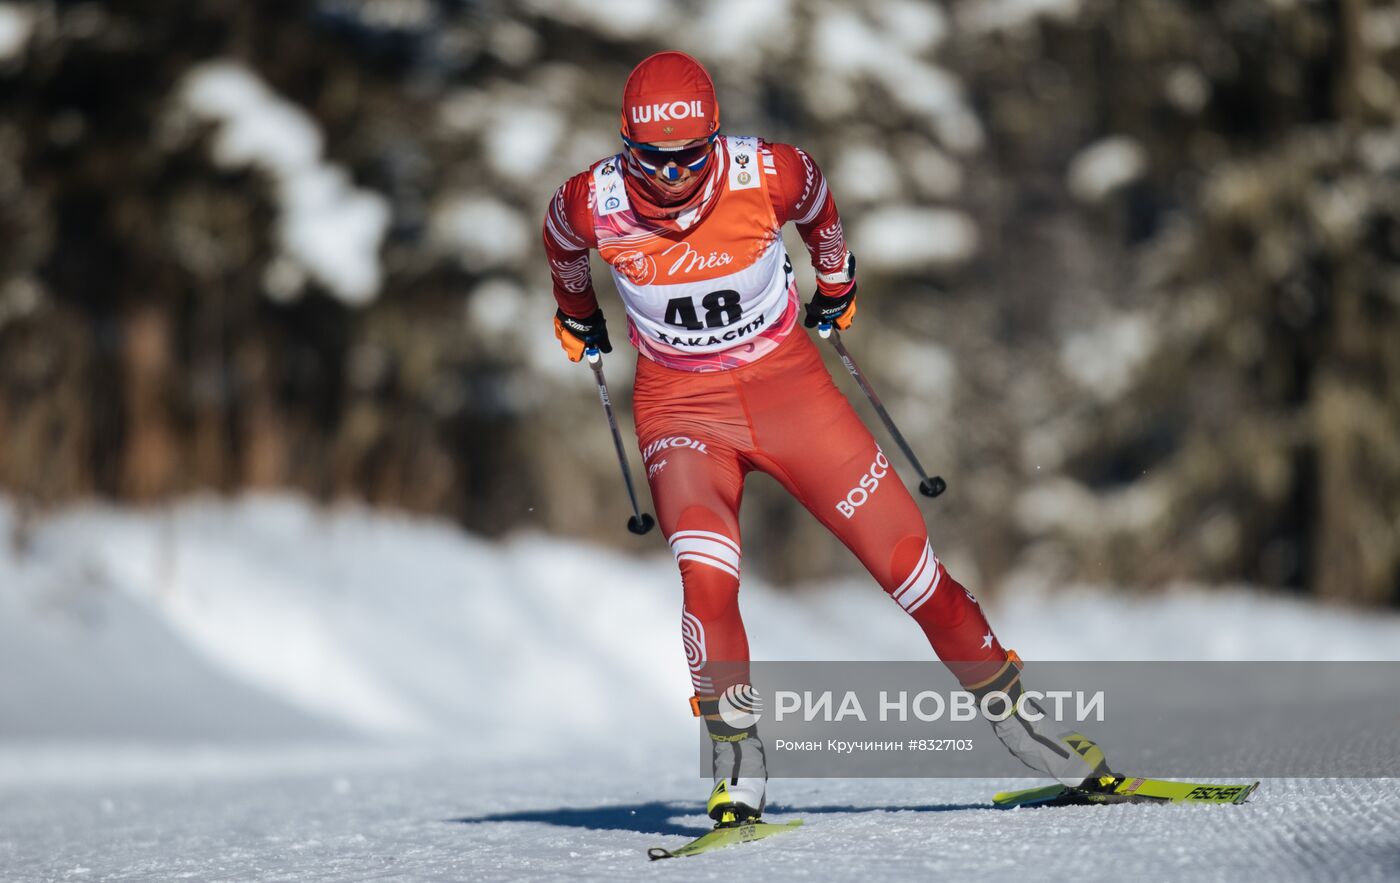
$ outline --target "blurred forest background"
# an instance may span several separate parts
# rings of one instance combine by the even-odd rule
[[[589,373],[558,351],[539,227],[548,198],[563,179],[616,148],[617,101],[628,69],[651,51],[674,47],[696,54],[715,74],[726,130],[803,145],[827,171],[861,267],[861,317],[846,339],[930,469],[947,477],[951,490],[927,509],[935,545],[966,584],[993,590],[1021,576],[1151,587],[1176,580],[1245,581],[1361,604],[1400,605],[1400,4],[1375,0],[951,0],[718,0],[226,0],[8,3],[0,3],[0,484],[29,514],[92,495],[149,505],[192,492],[279,488],[445,515],[488,535],[533,528],[659,552],[655,535],[639,542],[621,529],[628,510]],[[858,565],[773,482],[755,477],[743,513],[747,561],[772,579],[794,580]],[[623,402],[634,354],[621,348],[608,363]],[[602,280],[603,308],[620,324],[621,304]],[[811,289],[805,253],[794,238],[789,248]]]

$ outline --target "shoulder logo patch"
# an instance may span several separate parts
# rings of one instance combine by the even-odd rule
[[[757,138],[750,136],[730,136],[725,139],[726,147],[732,160],[729,171],[728,182],[730,190],[750,189],[760,185],[759,178],[749,170],[759,146]]]
[[[593,175],[594,192],[596,196],[599,214],[605,216],[628,210],[630,206],[626,194],[617,159],[613,157],[595,167]]]

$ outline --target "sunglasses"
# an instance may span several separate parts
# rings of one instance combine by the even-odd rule
[[[673,162],[677,168],[684,167],[689,169],[693,172],[703,168],[710,157],[717,134],[711,134],[703,142],[672,148],[663,148],[640,142],[636,142],[623,135],[622,140],[636,160],[650,173],[658,173]]]

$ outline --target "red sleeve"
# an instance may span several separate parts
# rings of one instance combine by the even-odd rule
[[[570,178],[556,192],[545,215],[542,235],[553,284],[553,293],[561,309],[567,314],[576,318],[587,318],[599,308],[589,265],[589,249],[597,247],[590,203],[590,174],[583,172]]]
[[[810,255],[813,266],[819,274],[840,273],[845,268],[847,248],[838,211],[821,170],[806,152],[791,145],[772,143],[766,145],[773,155],[777,174],[770,182],[770,193],[779,225],[794,221]],[[818,288],[823,294],[834,295],[842,293],[847,287],[845,283],[826,283],[818,280]]]

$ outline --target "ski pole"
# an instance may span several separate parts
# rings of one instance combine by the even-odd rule
[[[647,534],[655,524],[652,515],[640,511],[625,451],[603,371],[601,352],[595,347],[589,346],[584,352],[597,381],[599,395],[613,436],[619,463],[634,514],[629,519],[627,525],[629,531],[637,535]]]
[[[841,340],[839,332],[829,323],[824,323],[818,325],[819,336],[830,340],[847,370],[855,380],[883,422],[886,428],[920,477],[919,489],[922,494],[929,497],[935,497],[946,491],[946,481],[940,476],[928,477],[911,448],[898,429],[877,395],[855,363]]]

